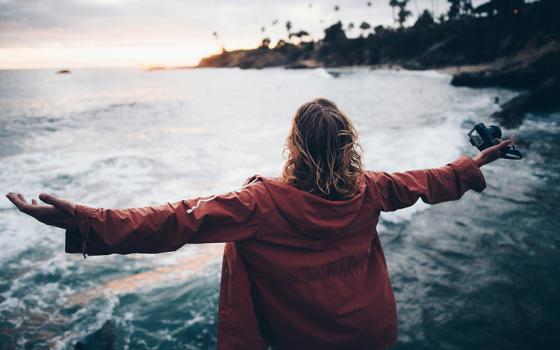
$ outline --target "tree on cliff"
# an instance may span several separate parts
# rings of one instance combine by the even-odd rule
[[[371,11],[372,3],[371,1],[367,1],[366,6],[367,4],[368,12],[368,20],[371,20]]]
[[[287,45],[286,41],[282,39],[280,39],[274,47],[274,49],[281,49]]]
[[[361,23],[359,27],[364,33],[364,36],[367,37],[367,34],[371,27],[371,25],[365,21]]]
[[[325,29],[325,36],[323,40],[325,42],[334,42],[346,39],[346,35],[343,29],[342,24],[340,21],[336,23]]]
[[[390,0],[389,3],[392,9],[392,18],[395,23],[396,21],[395,14],[395,10],[399,3],[399,1],[397,0]]]
[[[212,34],[212,35],[217,42],[221,47],[222,52],[226,52],[225,48],[223,43],[221,42],[220,37],[217,31],[213,31]]]
[[[429,10],[425,9],[421,15],[418,18],[413,27],[416,28],[424,28],[429,27],[435,24],[432,14]]]
[[[401,29],[403,28],[407,18],[411,16],[412,14],[407,8],[407,7],[409,0],[390,0],[388,4],[392,7],[393,13],[393,21],[398,22]],[[395,9],[398,8],[397,16],[395,19]]]
[[[448,12],[448,16],[449,20],[457,18],[464,15],[468,15],[472,13],[473,9],[472,0],[449,0],[447,1],[451,4],[450,5]]]
[[[261,48],[265,48],[268,49],[271,43],[271,42],[270,38],[263,38],[260,46]]]
[[[308,42],[308,40],[304,40],[304,38],[310,39],[310,35],[307,31],[301,30],[297,32],[293,32],[289,34],[289,40],[292,41],[292,38],[297,38],[300,44],[301,43]]]
[[[354,23],[352,22],[350,22],[347,26],[347,30],[350,35],[351,35],[355,27]]]
[[[406,7],[409,1],[410,0],[401,0],[398,5],[399,9],[398,16],[398,20],[401,30],[404,26],[404,23],[408,17],[412,16],[412,14]]]

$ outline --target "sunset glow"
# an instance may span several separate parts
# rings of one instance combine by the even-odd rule
[[[248,0],[195,2],[174,0],[158,2],[144,0],[94,1],[69,0],[34,2],[8,0],[0,2],[0,69],[147,66],[195,66],[201,58],[219,52],[224,46],[227,50],[256,47],[264,37],[271,38],[272,45],[280,39],[287,39],[286,21],[290,21],[294,30],[307,30],[315,40],[322,38],[324,28],[340,20],[346,25],[351,22],[357,25],[365,20],[372,25],[393,25],[391,8],[385,0],[373,1],[372,6],[367,8],[364,1],[276,1],[258,1]],[[446,1],[417,0],[418,8],[432,8],[436,14],[446,10]],[[349,36],[358,36],[362,34],[358,28],[349,32]]]
[[[189,66],[196,65],[200,57],[218,52],[215,46],[205,46],[189,47],[157,46],[115,47],[73,47],[68,48],[64,47],[44,48],[40,47],[6,48],[0,48],[0,67],[23,69],[32,68],[101,67],[117,67],[138,66],[142,67],[163,66]]]

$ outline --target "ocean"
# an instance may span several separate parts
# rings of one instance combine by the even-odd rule
[[[56,74],[51,70],[0,70],[0,192],[20,191],[29,199],[45,191],[91,207],[129,207],[146,206],[235,190],[252,174],[278,176],[283,164],[283,144],[297,106],[317,96],[332,99],[351,117],[358,131],[368,170],[400,171],[445,165],[463,154],[476,154],[465,135],[476,122],[496,123],[488,117],[499,108],[496,97],[503,103],[519,92],[494,88],[476,89],[451,87],[449,75],[433,71],[347,69],[283,70],[193,69],[146,72],[136,69],[78,69],[69,74]],[[529,114],[519,128],[503,131],[516,134],[525,157],[522,161],[501,160],[483,168],[488,188],[481,194],[469,192],[459,201],[430,206],[420,203],[401,211],[382,215],[379,230],[397,300],[399,319],[399,349],[560,349],[560,191],[560,113]],[[92,257],[64,254],[64,231],[43,225],[18,212],[4,196],[0,202],[0,349],[39,349],[212,349],[215,345],[222,244],[194,245],[166,254]]]

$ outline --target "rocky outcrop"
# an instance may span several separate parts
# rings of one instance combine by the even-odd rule
[[[552,77],[560,77],[560,42],[553,41],[538,50],[524,51],[512,58],[506,59],[500,59],[490,65],[488,69],[480,72],[467,72],[456,74],[450,83],[455,86],[485,87],[490,86],[497,86],[518,89],[532,88],[538,86],[542,82]]]
[[[549,78],[533,89],[523,92],[511,100],[501,105],[501,110],[491,116],[495,118],[503,125],[507,127],[517,127],[522,121],[526,112],[547,112],[560,110],[560,81],[556,78]]]
[[[110,350],[116,349],[116,329],[115,325],[113,321],[106,321],[100,329],[89,335],[83,340],[76,343],[74,347],[75,350],[105,349]]]
[[[527,90],[515,99],[503,105],[503,113],[495,115],[503,120],[517,121],[524,112],[539,109],[557,108],[551,91],[560,79],[560,22],[556,16],[560,11],[560,0],[541,0],[536,2],[528,3],[518,12],[506,11],[496,16],[478,17],[467,16],[439,23],[425,21],[406,29],[396,29],[376,27],[375,32],[363,37],[348,38],[340,22],[325,29],[325,37],[320,41],[295,44],[284,42],[273,48],[265,46],[250,50],[226,51],[200,60],[199,67],[225,67],[258,68],[270,67],[303,68],[353,66],[399,66],[409,69],[453,69],[457,72],[451,81],[454,86],[485,87],[493,86]]]
[[[523,53],[511,59],[496,61],[485,70],[477,72],[464,72],[456,74],[450,83],[455,86],[483,87],[496,86],[517,89],[525,89],[522,93],[501,106],[501,111],[494,113],[493,117],[497,118],[503,126],[512,127],[520,124],[526,112],[560,110],[560,42],[552,41],[539,50],[530,54]]]

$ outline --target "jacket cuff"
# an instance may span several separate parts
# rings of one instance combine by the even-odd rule
[[[88,207],[77,204],[75,211],[75,215],[77,222],[77,229],[71,230],[66,230],[65,239],[65,253],[81,253],[86,259],[86,252],[87,244],[90,233],[90,224],[89,219],[97,213],[98,209]]]
[[[463,156],[458,159],[449,165],[455,169],[458,175],[460,182],[465,185],[469,189],[471,189],[477,192],[482,192],[486,188],[486,184],[485,179],[483,174],[472,158],[467,156]]]

